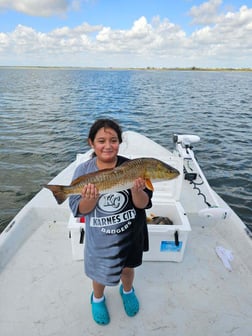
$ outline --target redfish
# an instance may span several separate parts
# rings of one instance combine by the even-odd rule
[[[132,188],[135,180],[140,177],[145,180],[146,189],[154,190],[151,181],[156,182],[166,180],[170,180],[177,177],[180,174],[178,170],[163,162],[157,159],[151,158],[136,158],[125,162],[121,165],[114,168],[101,170],[91,173],[83,175],[72,181],[70,185],[66,186],[62,185],[44,185],[44,187],[51,190],[58,204],[62,203],[71,195],[80,195],[84,186],[90,183],[95,185],[100,194],[111,193]]]

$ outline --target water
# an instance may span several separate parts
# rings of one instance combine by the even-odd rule
[[[251,225],[252,209],[252,72],[142,71],[51,69],[17,69],[1,68],[0,73],[0,211],[0,232],[15,215],[40,189],[41,185],[48,182],[75,158],[76,153],[83,152],[88,149],[86,138],[90,126],[97,117],[111,117],[119,121],[124,130],[135,130],[149,136],[154,140],[171,149],[173,133],[192,133],[201,136],[201,142],[195,146],[196,156],[211,185],[237,213],[247,225]]]

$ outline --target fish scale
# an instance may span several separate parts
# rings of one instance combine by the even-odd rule
[[[55,185],[45,185],[44,187],[52,191],[55,198],[59,204],[63,203],[70,195],[80,195],[84,186],[90,183],[95,185],[100,194],[120,191],[132,188],[134,181],[138,178],[143,178],[146,182],[146,188],[152,189],[151,181],[155,182],[165,180],[169,180],[175,178],[179,175],[179,171],[166,163],[154,158],[139,158],[135,159],[129,160],[119,166],[111,169],[106,169],[83,175],[72,181],[72,182],[69,186]]]

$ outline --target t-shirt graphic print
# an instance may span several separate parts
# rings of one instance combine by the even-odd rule
[[[96,207],[93,212],[88,215],[86,219],[86,239],[87,243],[85,246],[85,270],[87,275],[94,280],[105,285],[115,285],[119,282],[122,269],[124,266],[133,237],[133,228],[136,212],[132,203],[131,196],[129,190],[101,195],[99,199]]]

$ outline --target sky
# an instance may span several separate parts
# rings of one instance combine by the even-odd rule
[[[156,67],[160,68],[167,67],[242,68],[252,67],[252,0],[210,0],[206,1],[194,0],[21,0],[0,0],[0,66],[60,66],[83,67]]]

